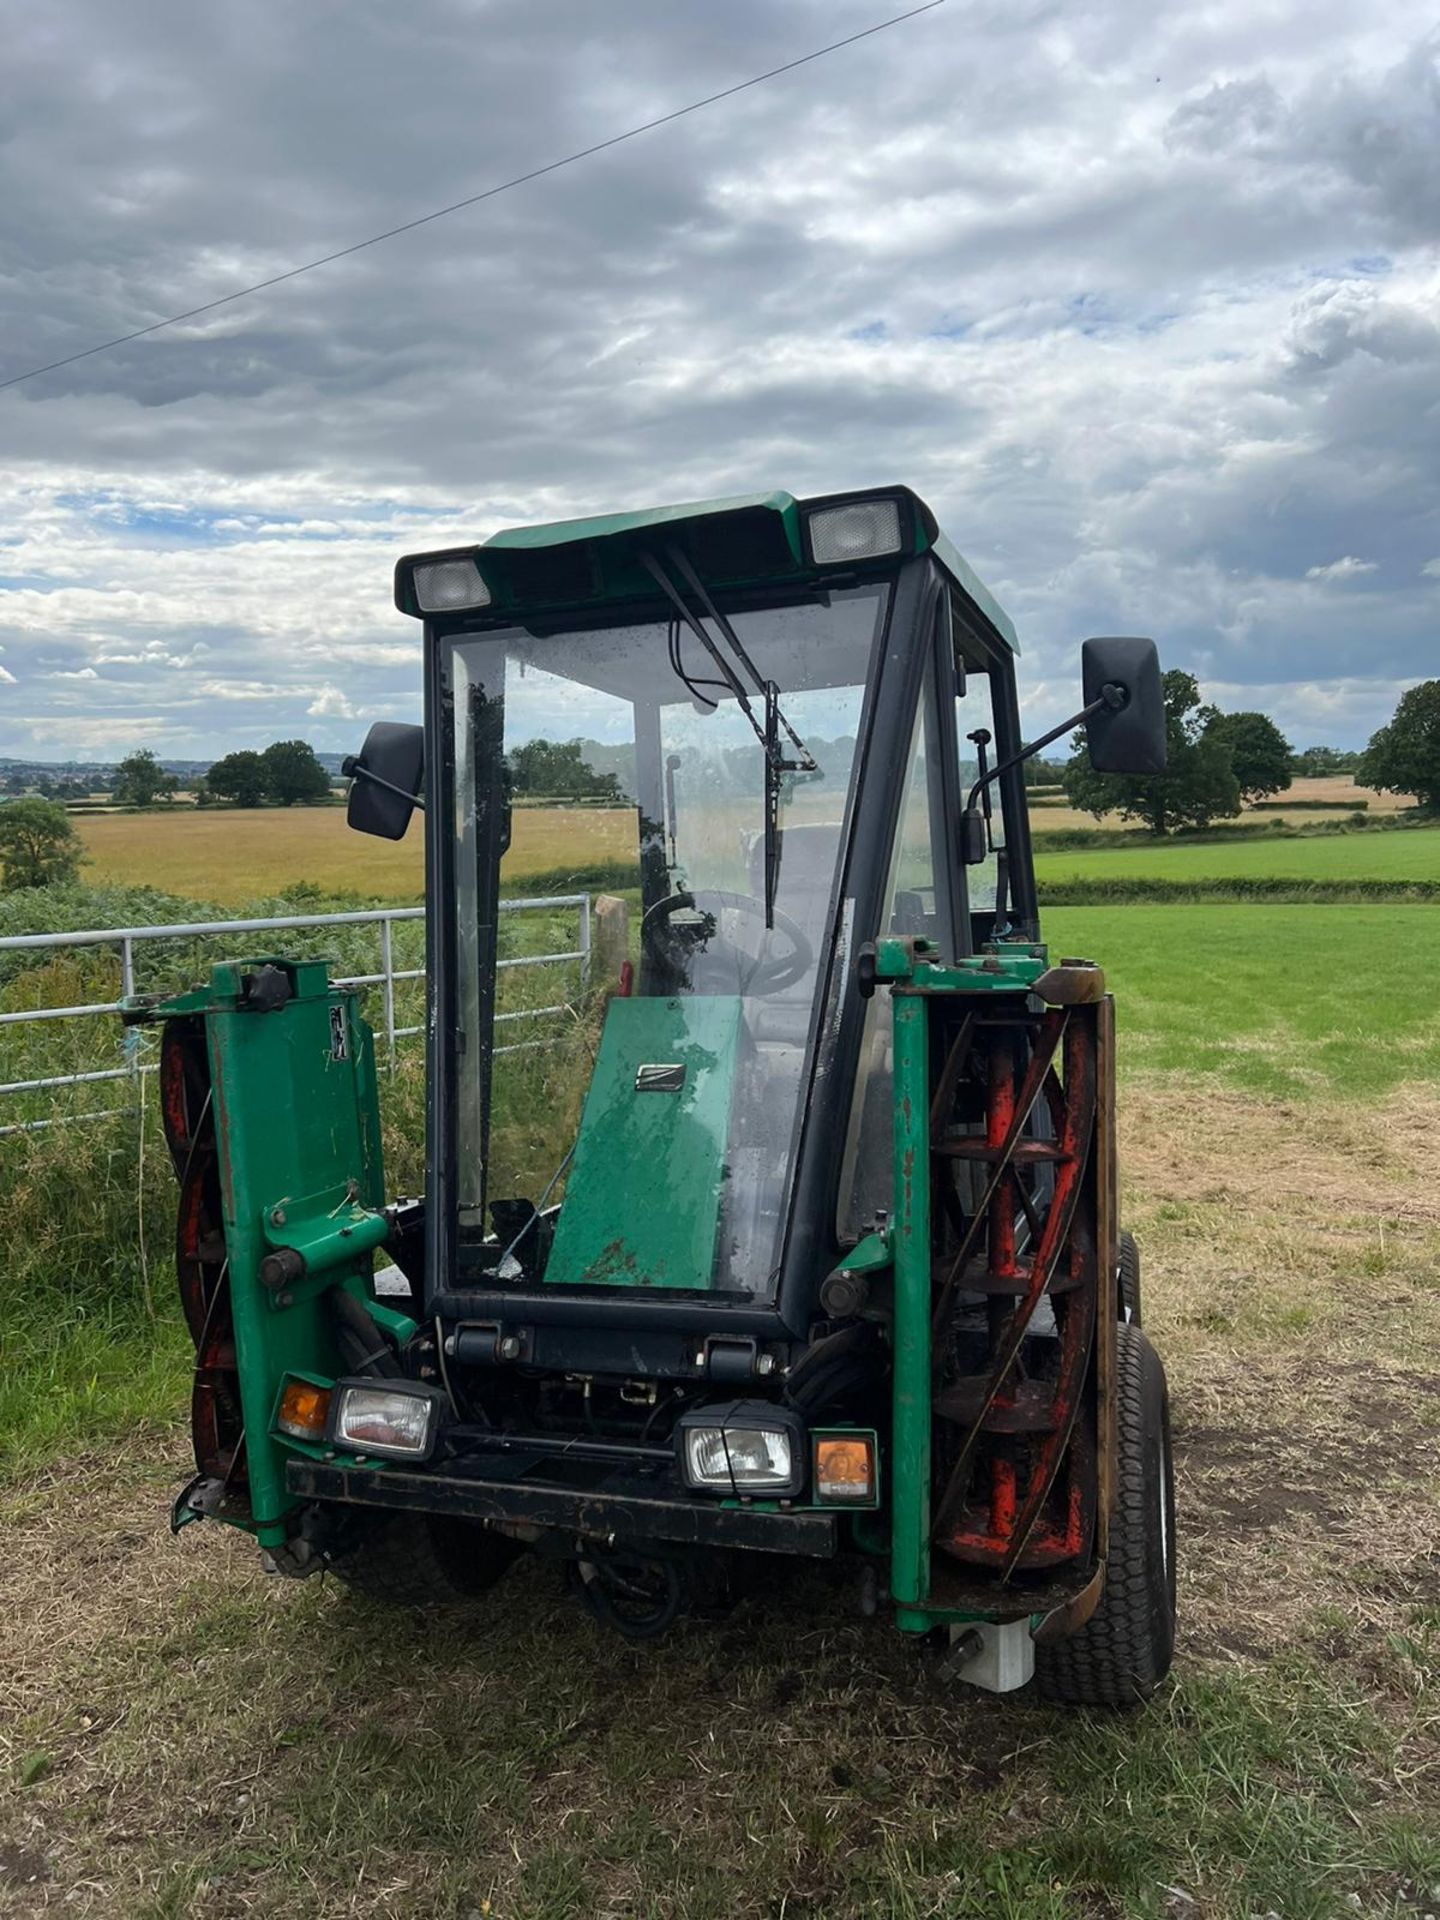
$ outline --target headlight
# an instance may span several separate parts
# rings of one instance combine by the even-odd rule
[[[797,1416],[763,1401],[739,1401],[691,1410],[679,1424],[679,1443],[682,1472],[689,1487],[730,1494],[796,1495],[801,1489],[806,1454],[803,1427]]]
[[[415,564],[412,575],[416,602],[423,612],[434,613],[484,608],[490,604],[491,594],[472,557],[462,557]]]
[[[902,548],[902,526],[899,502],[892,498],[871,498],[816,510],[806,517],[813,562],[824,565],[858,561],[899,553]]]
[[[331,1446],[378,1457],[424,1460],[430,1456],[438,1433],[440,1410],[445,1396],[437,1389],[406,1383],[341,1381],[334,1390],[326,1439]]]

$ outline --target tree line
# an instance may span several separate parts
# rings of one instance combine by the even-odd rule
[[[1111,812],[1142,822],[1155,834],[1206,826],[1289,786],[1292,778],[1351,773],[1360,785],[1414,797],[1421,809],[1440,814],[1440,678],[1421,683],[1404,693],[1392,718],[1357,755],[1319,747],[1296,754],[1270,718],[1258,712],[1225,713],[1203,702],[1195,675],[1173,668],[1163,678],[1169,759],[1166,775],[1149,778],[1096,774],[1089,764],[1082,735],[1075,736],[1073,757],[1059,769],[1045,762],[1045,774],[1059,771],[1072,804],[1099,817]],[[84,856],[83,845],[63,804],[31,794],[0,805],[0,891],[73,881]],[[242,750],[213,763],[196,795],[199,804],[292,805],[328,798],[331,780],[306,742],[276,742],[262,752]],[[509,757],[515,792],[619,800],[623,793],[622,773],[589,764],[598,743],[538,741],[515,748]],[[149,750],[139,750],[118,767],[113,790],[120,805],[152,806],[172,798],[177,783]],[[602,749],[620,762],[629,749]]]
[[[1173,668],[1163,676],[1168,755],[1163,777],[1098,774],[1090,765],[1083,734],[1077,734],[1062,778],[1070,804],[1099,818],[1110,813],[1141,822],[1154,834],[1205,828],[1290,787],[1293,778],[1348,774],[1365,787],[1412,796],[1425,810],[1440,810],[1440,679],[1423,683],[1404,694],[1390,723],[1375,733],[1364,750],[1353,754],[1319,746],[1297,754],[1268,715],[1255,711],[1225,713],[1203,702],[1195,675]]]

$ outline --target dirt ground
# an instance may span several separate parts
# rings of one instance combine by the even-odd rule
[[[949,1691],[924,1658],[828,1575],[786,1573],[722,1624],[689,1623],[652,1650],[603,1639],[543,1565],[522,1565],[480,1616],[428,1625],[374,1611],[326,1582],[267,1581],[244,1542],[207,1525],[170,1539],[165,1508],[187,1465],[178,1430],[58,1467],[0,1504],[6,1550],[0,1570],[0,1913],[110,1915],[787,1915],[1215,1915],[1428,1914],[1440,1894],[1440,1721],[1434,1692],[1440,1616],[1440,1196],[1431,1174],[1440,1100],[1410,1089],[1374,1109],[1279,1104],[1158,1078],[1131,1084],[1124,1104],[1129,1217],[1145,1250],[1145,1322],[1169,1364],[1176,1423],[1182,1622],[1176,1681],[1138,1720],[1117,1724]]]

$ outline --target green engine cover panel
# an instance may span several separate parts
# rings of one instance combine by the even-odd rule
[[[741,1001],[736,997],[616,998],[609,1003],[565,1194],[544,1276],[546,1284],[701,1290],[711,1287],[724,1186],[741,1023]]]

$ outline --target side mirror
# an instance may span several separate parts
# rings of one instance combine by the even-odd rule
[[[1088,638],[1082,645],[1083,692],[1086,707],[1104,701],[1085,721],[1091,767],[1102,773],[1145,775],[1164,773],[1167,762],[1166,718],[1158,652],[1152,639],[1133,637]]]
[[[347,803],[347,824],[354,830],[395,841],[404,837],[421,792],[424,761],[424,733],[420,726],[378,721],[370,728],[360,755],[345,758],[341,772],[352,780]]]

